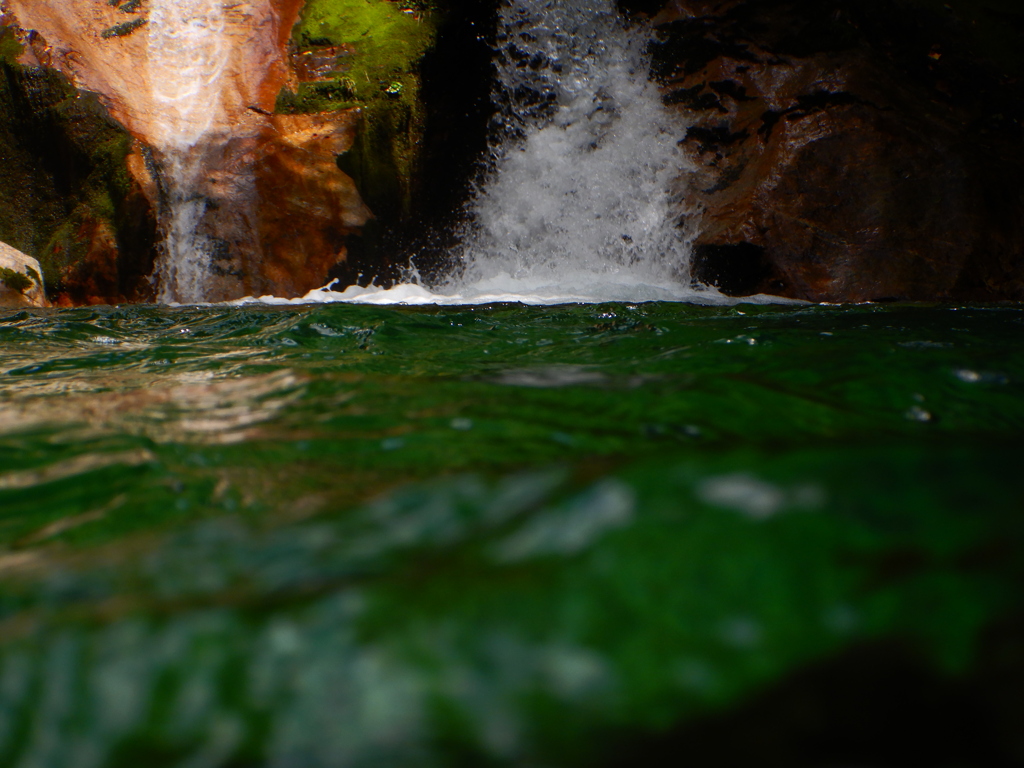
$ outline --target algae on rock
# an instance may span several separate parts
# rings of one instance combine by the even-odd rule
[[[308,0],[293,34],[293,45],[298,56],[329,48],[337,52],[337,66],[325,75],[299,84],[296,92],[285,90],[278,101],[279,113],[309,113],[356,107],[362,111],[363,127],[352,149],[338,163],[356,182],[365,200],[380,218],[406,219],[412,210],[419,151],[425,124],[425,115],[421,104],[419,62],[434,43],[440,14],[434,3],[381,0]]]

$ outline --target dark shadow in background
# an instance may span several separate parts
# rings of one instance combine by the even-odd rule
[[[422,96],[427,115],[420,164],[414,180],[413,209],[405,216],[387,200],[366,200],[378,217],[363,228],[363,235],[350,238],[348,260],[331,271],[330,279],[339,279],[342,285],[375,283],[388,286],[400,278],[411,256],[416,267],[427,279],[446,270],[450,249],[457,243],[459,226],[475,180],[482,174],[488,146],[488,127],[494,111],[491,96],[494,78],[493,57],[499,3],[494,0],[446,0],[435,48],[428,52],[421,63]]]
[[[690,722],[664,733],[616,739],[618,746],[602,764],[606,768],[683,765],[699,768],[913,768],[1011,768],[1024,765],[1024,620],[991,633],[984,643],[975,672],[963,678],[947,677],[901,644],[876,644],[850,650],[830,660],[802,669],[740,707]]]

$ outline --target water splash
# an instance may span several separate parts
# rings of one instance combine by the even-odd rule
[[[686,126],[664,107],[658,87],[649,80],[648,27],[626,25],[613,0],[512,0],[501,10],[497,55],[498,76],[494,96],[500,114],[491,139],[490,169],[468,209],[470,222],[452,256],[452,267],[447,276],[424,286],[412,269],[405,283],[390,288],[349,286],[342,294],[325,288],[299,299],[306,303],[335,301],[380,304],[477,304],[508,301],[536,304],[617,301],[687,301],[718,304],[732,301],[712,289],[693,288],[688,272],[694,217],[687,217],[683,197],[689,162],[676,143]]]

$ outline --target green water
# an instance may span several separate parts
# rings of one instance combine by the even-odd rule
[[[1017,308],[687,306],[650,304],[528,308],[108,308],[10,313],[0,325],[0,766],[164,766],[601,765],[749,706],[815,666],[889,647],[935,686],[1022,678],[1024,643],[1016,621],[1024,612],[1024,451],[1024,310]],[[986,748],[1021,761],[1019,687],[995,685]],[[974,743],[941,765],[990,765]]]

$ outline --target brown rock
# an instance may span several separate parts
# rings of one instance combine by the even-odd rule
[[[743,0],[674,0],[657,18],[663,40],[655,54],[655,67],[666,86],[666,102],[678,105],[694,122],[684,139],[700,169],[692,199],[703,211],[701,230],[695,244],[694,276],[737,296],[764,292],[817,301],[1024,299],[1024,160],[1017,127],[988,132],[979,124],[990,105],[976,101],[965,86],[961,96],[945,77],[936,76],[934,51],[909,33],[901,39],[898,19],[884,19],[891,29],[864,32],[842,3],[825,3],[823,28],[806,5],[782,1],[758,3]],[[920,58],[906,66],[901,46]]]
[[[127,14],[104,0],[85,0],[70,6],[66,0],[5,0],[6,24],[17,23],[25,46],[24,64],[57,68],[79,88],[97,94],[109,113],[136,137],[138,144],[126,161],[134,193],[157,213],[163,245],[156,269],[157,299],[218,301],[263,293],[294,297],[326,283],[328,270],[346,255],[345,239],[371,217],[352,181],[336,166],[337,155],[351,147],[359,113],[350,111],[307,116],[272,115],[281,87],[296,81],[287,44],[303,0],[242,0],[227,4],[214,0],[154,0]],[[100,223],[84,217],[73,233],[80,251],[85,237],[89,252],[63,280],[68,298],[77,303],[119,300],[116,248],[103,249],[116,240]],[[318,79],[335,67],[344,50],[315,51],[300,62],[302,78]],[[201,253],[201,280],[179,264],[191,253]]]
[[[324,285],[329,268],[346,258],[346,239],[373,216],[363,203],[353,181],[337,167],[337,156],[351,147],[359,121],[358,109],[331,113],[268,117],[261,135],[205,148],[200,164],[204,172],[193,192],[205,200],[205,209],[196,231],[212,250],[212,266],[207,281],[206,300],[218,301],[268,293],[293,298]]]
[[[81,89],[99,94],[113,116],[147,144],[161,149],[177,139],[171,133],[192,124],[206,132],[232,136],[257,134],[265,122],[250,107],[271,111],[282,86],[291,78],[285,49],[303,0],[241,0],[226,4],[209,0],[182,0],[147,4],[135,14],[126,14],[105,0],[83,0],[70,5],[66,0],[6,0],[10,17],[24,30],[29,45],[26,63],[57,67]],[[179,36],[170,24],[160,22],[161,15],[177,20],[176,16],[219,27],[217,38],[199,37],[193,40]],[[185,71],[176,46],[189,51]]]
[[[274,116],[274,131],[262,148],[262,158],[256,165],[256,188],[259,199],[266,202],[261,211],[259,236],[265,252],[261,271],[267,284],[284,295],[298,296],[323,285],[323,277],[332,266],[346,259],[346,239],[373,216],[363,203],[352,179],[338,169],[336,157],[352,147],[359,119],[358,109],[317,115]]]

